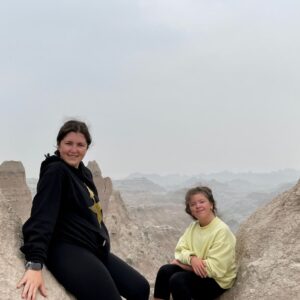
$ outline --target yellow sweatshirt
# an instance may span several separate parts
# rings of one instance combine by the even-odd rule
[[[179,240],[175,250],[175,258],[184,264],[191,265],[190,259],[192,255],[202,259],[206,262],[206,268],[208,277],[213,278],[222,288],[227,289],[232,287],[236,276],[235,253],[235,248],[236,240],[234,235],[226,224],[222,220],[217,217],[215,217],[207,226],[201,227],[198,221],[191,223]]]

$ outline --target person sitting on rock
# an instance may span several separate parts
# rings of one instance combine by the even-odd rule
[[[216,204],[211,189],[207,187],[197,187],[191,189],[186,193],[185,200],[185,210],[195,221],[191,223],[180,238],[175,249],[175,259],[169,264],[163,265],[159,270],[156,279],[154,291],[154,299],[158,300],[163,299],[170,299],[171,293],[173,300],[187,300],[196,299],[207,300],[214,299],[232,286],[236,277],[235,248],[236,240],[234,235],[229,228],[220,218],[216,216]]]
[[[91,171],[84,165],[82,161],[91,143],[91,138],[88,128],[85,123],[75,120],[69,120],[61,128],[57,137],[57,149],[54,156],[48,155],[41,165],[39,181],[37,187],[37,193],[33,201],[31,215],[23,227],[24,244],[21,248],[27,261],[25,273],[17,286],[23,287],[21,295],[24,300],[36,300],[37,290],[45,297],[46,292],[42,274],[43,263],[45,264],[59,282],[72,294],[79,300],[121,300],[121,296],[131,300],[148,300],[150,288],[148,282],[144,277],[122,260],[110,252],[110,242],[108,230],[103,222],[102,211]]]

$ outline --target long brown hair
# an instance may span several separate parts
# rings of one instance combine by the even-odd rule
[[[56,141],[57,141],[57,146],[58,146],[65,136],[71,132],[79,133],[83,134],[86,140],[87,144],[88,148],[89,147],[92,141],[92,139],[87,125],[83,122],[76,120],[73,119],[68,121],[63,124],[58,133]],[[56,150],[55,153],[58,157],[59,155],[60,157],[59,150]]]

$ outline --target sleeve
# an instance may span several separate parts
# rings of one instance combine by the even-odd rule
[[[227,272],[231,270],[235,264],[235,247],[236,241],[234,236],[229,230],[224,228],[218,232],[215,238],[213,243],[208,252],[205,262],[206,262],[207,270],[208,277],[214,278],[215,279],[224,277]]]
[[[190,225],[186,230],[182,236],[180,238],[176,246],[175,251],[175,259],[179,260],[181,263],[189,265],[191,264],[190,261],[190,256],[195,255],[196,255],[194,251],[191,250],[191,226],[193,225]]]
[[[45,167],[45,171],[39,180],[37,188],[37,193],[32,203],[31,216],[23,226],[24,245],[20,249],[25,255],[26,260],[44,263],[47,257],[48,246],[51,239],[58,216],[59,213],[62,195],[63,171],[61,167],[57,164],[51,164]]]

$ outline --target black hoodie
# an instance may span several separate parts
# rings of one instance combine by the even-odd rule
[[[25,255],[26,260],[30,261],[46,263],[48,249],[52,242],[64,241],[85,247],[96,253],[101,251],[104,253],[109,251],[109,234],[102,220],[102,211],[100,216],[95,213],[92,209],[95,204],[99,205],[98,193],[93,181],[92,175],[89,169],[81,162],[78,168],[72,167],[56,156],[49,156],[41,163],[40,175],[37,187],[37,193],[34,198],[30,217],[23,226],[24,244],[20,249]],[[91,196],[91,193],[88,188],[94,193],[94,200]]]

